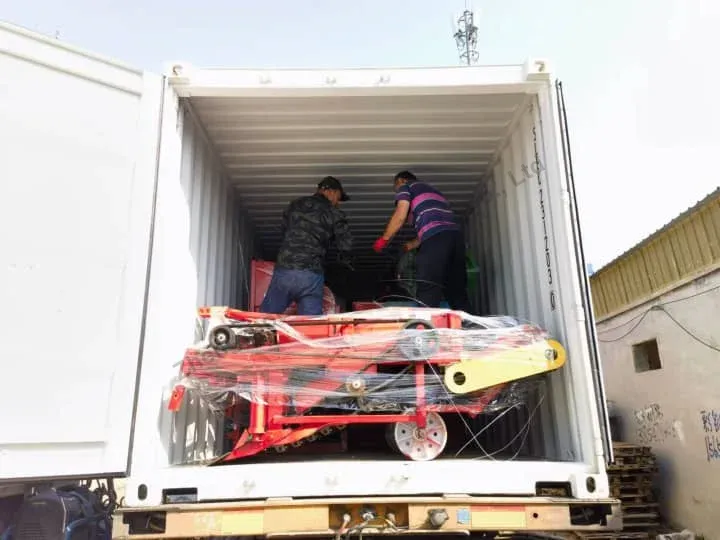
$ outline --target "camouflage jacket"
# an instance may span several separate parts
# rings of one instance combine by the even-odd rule
[[[352,239],[345,214],[339,209],[334,207],[322,194],[309,195],[292,201],[283,214],[282,225],[283,240],[277,258],[277,266],[289,269],[308,270],[323,274],[323,263],[331,241],[335,243],[341,257],[348,258],[352,247]]]

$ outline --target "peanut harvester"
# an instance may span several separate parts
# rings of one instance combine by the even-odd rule
[[[233,461],[271,449],[280,452],[353,424],[386,424],[388,444],[408,458],[417,461],[433,460],[443,452],[449,435],[442,413],[456,413],[477,416],[511,383],[561,368],[566,357],[564,348],[536,326],[520,323],[510,317],[477,317],[451,310],[426,308],[386,308],[313,317],[280,316],[240,311],[224,307],[200,308],[199,317],[209,321],[204,341],[186,351],[179,378],[167,407],[173,412],[181,409],[187,388],[197,391],[223,409],[233,421],[232,449],[215,462]]]

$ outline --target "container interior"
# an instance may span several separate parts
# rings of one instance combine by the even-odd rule
[[[273,261],[280,243],[279,223],[283,209],[293,198],[312,193],[319,179],[330,174],[341,179],[352,200],[343,205],[353,231],[355,272],[335,271],[330,251],[327,283],[347,308],[356,300],[381,299],[395,275],[400,242],[412,232],[406,228],[385,255],[376,255],[370,248],[393,210],[393,174],[406,168],[440,189],[463,218],[469,254],[478,268],[469,285],[475,315],[510,315],[543,327],[563,342],[566,329],[550,274],[553,261],[553,224],[547,183],[559,181],[547,175],[544,159],[547,148],[535,94],[519,93],[459,95],[264,97],[201,97],[181,99],[178,127],[182,143],[181,181],[190,213],[190,246],[197,272],[197,305],[248,306],[251,257]],[[526,394],[523,403],[473,420],[465,417],[446,419],[451,426],[451,442],[445,458],[531,459],[574,460],[564,369],[542,378]],[[169,449],[170,464],[201,463],[222,453],[222,420],[192,395],[181,412],[170,420],[174,443]],[[279,455],[265,455],[248,461],[309,460],[343,456],[400,459],[387,445],[380,430],[368,426],[351,428],[340,441],[339,436]]]

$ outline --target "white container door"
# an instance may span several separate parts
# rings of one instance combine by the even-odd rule
[[[63,43],[0,23],[0,480],[123,473],[127,470],[144,303],[153,200],[162,80],[69,47]]]

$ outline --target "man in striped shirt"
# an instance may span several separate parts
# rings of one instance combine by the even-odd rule
[[[406,244],[405,250],[419,248],[416,259],[417,267],[417,300],[430,307],[439,307],[444,295],[452,309],[469,312],[470,308],[467,292],[467,277],[465,259],[465,249],[462,231],[448,202],[442,194],[432,186],[417,179],[415,175],[408,171],[402,171],[395,176],[394,181],[396,194],[395,201],[396,209],[387,226],[383,235],[375,243],[373,248],[378,254],[387,246],[406,221],[411,222],[418,236]]]

